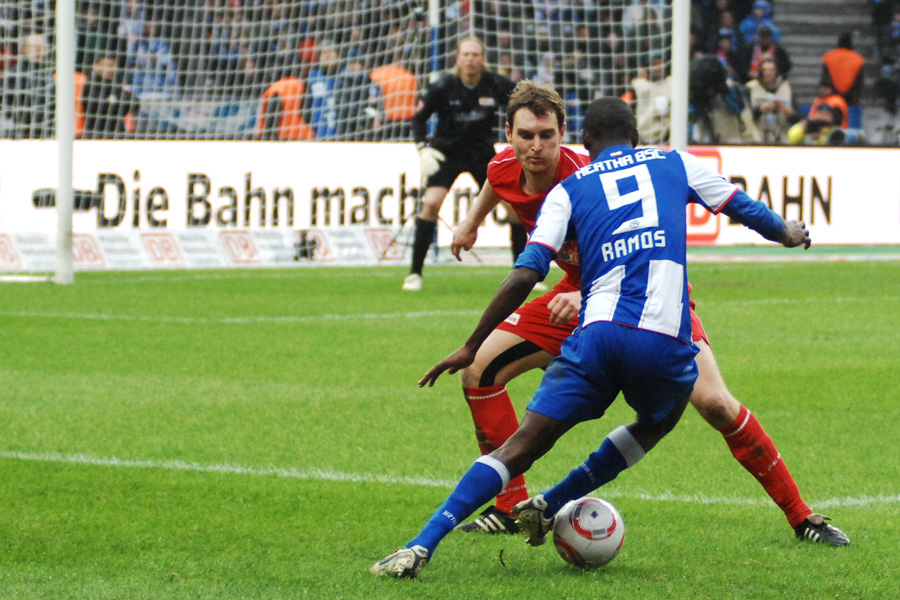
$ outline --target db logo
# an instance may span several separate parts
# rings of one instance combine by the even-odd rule
[[[220,232],[220,241],[226,253],[233,263],[238,264],[247,264],[262,263],[262,258],[250,233],[246,231],[237,231],[233,232]]]
[[[687,244],[713,244],[718,238],[720,231],[720,215],[715,215],[696,203],[688,203],[687,208]],[[722,159],[718,150],[711,148],[692,148],[689,152],[716,173],[722,173]]]
[[[141,237],[142,244],[148,256],[153,264],[160,267],[181,267],[185,265],[185,261],[178,245],[173,235],[168,233],[143,233]]]
[[[7,235],[0,235],[0,269],[10,269],[19,268],[22,266],[21,259],[17,251],[14,243],[11,237]]]
[[[73,266],[83,268],[103,268],[105,265],[104,257],[99,245],[93,236],[88,234],[74,234],[72,243],[73,249]]]
[[[366,237],[375,255],[378,260],[395,261],[403,259],[404,250],[404,246],[396,240],[396,234],[391,230],[387,228],[366,228],[365,233]]]
[[[687,242],[691,244],[713,243],[718,237],[720,229],[720,215],[713,214],[701,206],[695,203],[688,203],[687,208]]]

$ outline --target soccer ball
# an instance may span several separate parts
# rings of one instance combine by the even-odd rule
[[[567,503],[556,515],[553,525],[553,540],[557,551],[566,562],[588,570],[605,565],[615,558],[623,543],[625,532],[624,523],[620,514],[609,502],[598,498],[586,497]]]

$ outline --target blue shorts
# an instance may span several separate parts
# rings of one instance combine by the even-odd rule
[[[689,345],[667,335],[608,322],[595,322],[574,333],[563,343],[561,354],[550,363],[539,387],[527,409],[564,422],[580,422],[600,418],[621,391],[627,403],[638,413],[639,419],[657,424],[690,397],[699,370],[693,358],[699,350],[694,344]]]

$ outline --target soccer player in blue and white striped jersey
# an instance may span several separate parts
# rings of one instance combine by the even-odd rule
[[[485,338],[526,299],[535,284],[546,276],[553,258],[568,238],[578,241],[583,300],[578,329],[563,344],[560,356],[551,362],[518,430],[499,449],[477,460],[419,534],[404,547],[372,566],[373,574],[415,578],[432,557],[437,545],[452,529],[504,488],[510,478],[523,473],[576,423],[601,417],[620,392],[638,415],[635,422],[612,431],[597,450],[557,486],[519,504],[515,510],[530,545],[543,544],[554,514],[568,501],[583,496],[614,479],[623,470],[635,464],[676,425],[685,407],[697,376],[696,347],[692,342],[686,267],[686,204],[693,201],[714,212],[721,212],[787,247],[810,246],[809,234],[803,222],[787,221],[684,153],[635,148],[639,136],[631,107],[615,97],[594,100],[585,114],[584,141],[593,161],[557,186],[547,196],[530,241],[465,344],[426,373],[419,385],[433,384],[442,372],[454,373],[470,365]]]

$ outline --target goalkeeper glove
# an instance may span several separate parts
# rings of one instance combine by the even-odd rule
[[[421,145],[418,150],[420,161],[420,167],[421,175],[425,177],[429,177],[439,171],[441,162],[445,160],[444,154],[438,150],[427,146]]]

